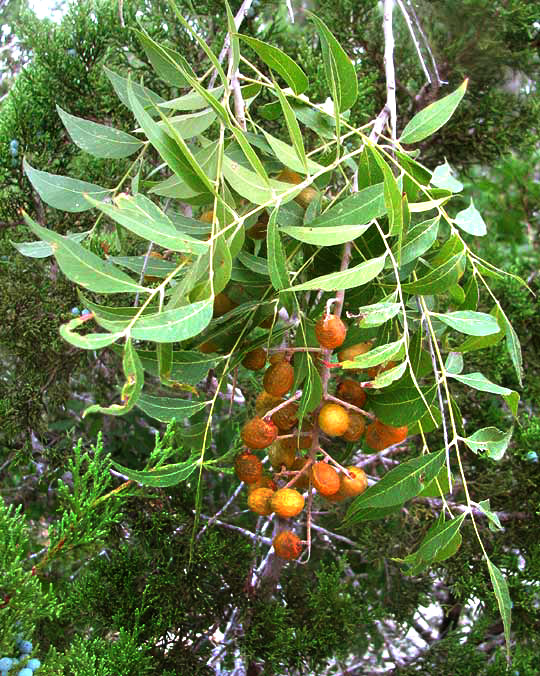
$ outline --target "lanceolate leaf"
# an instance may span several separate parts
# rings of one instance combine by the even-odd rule
[[[492,382],[479,372],[473,372],[475,373],[463,374],[448,374],[453,378],[474,389],[486,392],[503,395],[510,395],[513,391],[513,390],[500,386]]]
[[[268,269],[273,287],[279,291],[287,288],[289,284],[289,277],[286,265],[286,259],[277,224],[277,212],[275,209],[270,216],[267,228]]]
[[[404,220],[404,209],[406,208],[396,179],[392,171],[380,153],[374,146],[369,146],[372,152],[378,165],[381,169],[384,177],[384,199],[389,221],[389,235],[397,235],[403,230]]]
[[[145,413],[151,417],[162,422],[169,422],[174,419],[181,421],[182,419],[191,417],[201,410],[206,406],[206,402],[201,402],[185,400],[178,398],[159,397],[143,394],[138,400],[136,405]]]
[[[334,82],[337,91],[338,99],[335,103],[342,113],[352,107],[356,101],[358,93],[357,77],[354,65],[341,46],[324,22],[313,13],[308,12],[310,19],[314,22],[320,37],[327,80],[331,89]]]
[[[308,79],[302,69],[287,55],[277,48],[255,38],[239,34],[238,37],[252,48],[267,65],[274,71],[280,75],[297,95],[305,91],[308,85]]]
[[[386,370],[377,375],[371,383],[373,388],[378,389],[387,387],[397,380],[399,380],[404,374],[407,368],[407,362],[405,361],[396,366]]]
[[[417,389],[413,387],[400,387],[395,389],[386,390],[370,397],[370,402],[371,408],[378,418],[383,422],[394,426],[409,425],[423,417],[428,412],[425,404]],[[421,387],[424,398],[427,402],[428,406],[432,406],[436,396],[436,386],[429,388]]]
[[[65,324],[60,326],[59,332],[64,339],[72,345],[80,349],[97,350],[110,345],[121,338],[123,334],[122,332],[112,333],[92,333],[83,335],[75,332],[75,329],[81,326],[86,321],[86,317],[78,317]]]
[[[29,227],[38,237],[47,242],[53,247],[55,257],[63,273],[72,281],[85,288],[98,293],[125,293],[148,292],[146,288],[139,285],[123,272],[110,263],[106,262],[71,239],[58,234],[35,223],[28,215],[24,214],[25,220]]]
[[[269,186],[261,184],[261,178],[255,173],[234,161],[226,155],[223,158],[223,171],[225,178],[229,184],[236,192],[249,201],[259,205],[273,202],[277,198],[289,192],[288,196],[283,198],[283,202],[291,200],[300,192],[302,188],[297,188],[293,185],[270,179]]]
[[[403,561],[411,567],[409,574],[416,575],[432,563],[444,560],[453,555],[461,542],[460,529],[467,514],[461,514],[460,516],[445,522],[442,517],[431,527],[419,547],[417,551],[407,556]],[[451,546],[454,541],[457,546]]]
[[[346,225],[351,225],[368,224],[374,219],[379,218],[386,214],[386,209],[384,199],[384,186],[382,182],[364,189],[357,193],[339,202],[311,222],[309,226],[314,228],[319,226],[332,227],[340,227]]]
[[[164,102],[163,98],[151,90],[133,81],[131,85],[138,99],[146,109],[149,109],[149,113],[152,115],[158,114],[154,111],[154,104],[158,105]],[[110,81],[114,89],[116,94],[123,104],[130,110],[132,110],[128,93],[128,86],[129,80],[115,73],[104,66],[103,70]]]
[[[415,143],[426,138],[443,126],[450,119],[466,92],[468,80],[465,80],[459,88],[447,96],[431,104],[416,114],[406,126],[400,138],[400,142],[406,144]]]
[[[105,125],[100,124],[71,115],[58,106],[57,111],[73,142],[84,151],[96,157],[116,159],[127,157],[142,147],[142,143],[135,137],[127,133]]]
[[[92,207],[84,198],[83,194],[89,194],[96,199],[102,200],[110,195],[111,191],[100,186],[68,177],[48,173],[32,168],[25,159],[23,163],[25,172],[32,185],[44,202],[57,209],[75,213],[88,210]]]
[[[188,479],[198,466],[197,460],[189,460],[180,463],[164,465],[154,470],[142,471],[132,470],[112,461],[113,466],[122,474],[142,485],[153,487],[170,487]]]
[[[161,79],[168,84],[180,87],[184,87],[188,84],[186,78],[178,66],[180,62],[180,55],[170,48],[156,45],[152,39],[144,33],[136,29],[132,29],[136,35],[144,50],[154,69]]]
[[[353,360],[342,362],[342,368],[366,369],[388,361],[394,357],[404,349],[404,343],[402,339],[388,344],[376,347],[363,354],[358,356]]]
[[[287,167],[296,172],[305,173],[305,165],[298,156],[294,148],[286,143],[275,137],[263,130],[264,135],[276,157],[281,162]],[[310,173],[316,173],[323,170],[323,166],[307,158],[307,167]]]
[[[455,330],[468,335],[477,336],[485,336],[498,333],[500,329],[496,318],[492,315],[484,313],[471,311],[458,311],[444,314],[436,313],[431,313],[431,316],[435,317]]]
[[[274,91],[278,98],[283,111],[285,120],[289,134],[291,140],[297,156],[303,168],[303,172],[307,173],[308,169],[307,164],[307,159],[304,146],[302,134],[298,122],[291,106],[277,84],[274,79]]]
[[[291,226],[280,228],[284,233],[299,241],[320,246],[331,246],[351,241],[363,234],[370,226],[370,223],[363,225],[348,225],[325,227],[326,226],[308,227],[299,227]]]
[[[165,101],[159,104],[159,107],[168,109],[189,111],[201,109],[207,107],[208,103],[207,98],[195,91],[188,92],[190,93],[169,101]],[[207,93],[217,99],[221,96],[224,90],[224,85],[217,86],[218,87],[208,90]]]
[[[52,246],[48,243],[43,241],[33,242],[15,242],[11,241],[11,243],[23,256],[34,258],[44,258],[53,255],[54,251]],[[66,237],[76,242],[81,242],[87,237],[90,232],[89,230],[79,233],[73,233],[66,235]]]
[[[405,265],[416,259],[424,253],[429,250],[436,240],[440,221],[440,216],[435,218],[425,221],[411,228],[408,232],[401,249],[401,264]]]
[[[522,386],[523,370],[523,362],[521,348],[519,339],[512,325],[506,316],[506,314],[501,310],[501,318],[505,328],[507,350],[510,356],[515,369],[519,384]]]
[[[130,331],[133,338],[152,341],[158,343],[179,342],[194,337],[203,331],[212,319],[213,303],[209,300],[204,300],[186,306],[164,311],[155,315],[143,316],[138,320]]]
[[[426,295],[437,294],[446,291],[448,287],[456,283],[459,277],[460,271],[466,255],[462,252],[453,256],[439,267],[426,274],[425,276],[413,282],[403,284],[402,289],[407,292],[422,295]]]
[[[512,604],[506,580],[500,570],[486,556],[486,560],[492,584],[503,622],[507,654],[507,661],[510,662],[511,638],[510,632],[511,626],[511,610]]]
[[[88,197],[89,203],[102,211],[113,220],[135,234],[164,248],[174,251],[190,252],[197,255],[205,252],[209,249],[207,242],[200,241],[182,233],[159,207],[141,193],[133,196],[122,194],[114,199],[114,205],[100,203]]]
[[[386,254],[381,256],[367,261],[345,271],[333,273],[316,278],[306,283],[295,286],[290,289],[294,291],[320,289],[324,291],[329,291],[346,289],[356,287],[367,283],[376,277],[383,270],[386,257]]]
[[[401,309],[401,304],[393,302],[385,301],[384,302],[376,303],[372,305],[360,307],[354,314],[360,318],[357,321],[359,327],[364,328],[368,328],[380,326],[391,319],[399,313]]]
[[[371,486],[352,503],[347,512],[345,519],[347,523],[355,523],[354,515],[358,510],[368,508],[381,508],[399,505],[417,496],[438,474],[445,461],[445,448],[440,451],[424,455],[402,463],[387,473],[375,484]]]

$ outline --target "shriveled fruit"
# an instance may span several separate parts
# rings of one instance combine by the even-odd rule
[[[263,390],[257,397],[255,403],[255,411],[258,416],[263,416],[265,413],[278,405],[283,401],[281,397],[276,397]]]
[[[317,195],[317,190],[311,187],[306,187],[295,198],[296,202],[305,209],[306,209]],[[304,179],[300,175],[293,171],[286,168],[280,172],[276,178],[280,181],[297,185],[301,183]]]
[[[246,230],[246,235],[255,240],[261,240],[266,238],[267,232],[267,227],[269,218],[267,212],[262,212],[259,216],[256,223]]]
[[[266,362],[266,352],[263,347],[258,347],[251,351],[246,354],[241,364],[246,368],[250,370],[256,371],[260,370],[265,366]]]
[[[213,317],[220,317],[225,314],[229,312],[237,306],[226,294],[222,292],[216,295],[214,299],[213,310]]]
[[[396,366],[396,362],[390,360],[386,365],[382,366],[381,365],[374,367],[368,368],[368,376],[372,379],[376,378],[380,374]]]
[[[302,553],[302,546],[300,538],[291,531],[286,530],[280,533],[273,539],[273,544],[276,556],[286,560],[294,560]]]
[[[210,340],[201,343],[198,347],[199,351],[205,354],[209,354],[218,352],[220,348],[214,341]]]
[[[242,430],[242,439],[247,447],[253,449],[262,449],[266,448],[274,441],[278,434],[278,429],[272,421],[266,421],[259,417],[255,417],[246,423]]]
[[[248,497],[248,505],[249,509],[259,515],[266,516],[272,513],[271,502],[274,493],[273,489],[261,487],[251,491]]]
[[[274,423],[278,428],[280,432],[287,432],[295,426],[298,420],[297,416],[298,410],[298,404],[292,402],[275,412],[271,418]]]
[[[371,349],[372,345],[370,342],[362,342],[349,346],[338,352],[338,358],[340,362],[347,361],[352,361],[355,357],[367,353]],[[355,369],[358,371],[363,369]]]
[[[298,490],[306,490],[309,486],[310,470],[310,466],[306,471],[302,472],[297,480],[294,485]],[[291,470],[300,472],[304,469],[306,465],[310,465],[309,458],[301,457],[297,457],[293,463]]]
[[[271,476],[268,474],[262,474],[260,478],[256,482],[250,483],[247,486],[249,492],[258,488],[269,488],[273,491],[277,490],[277,487]]]
[[[323,462],[316,462],[312,468],[312,481],[315,488],[320,494],[325,496],[332,495],[337,492],[340,486],[340,479],[337,471],[327,463]]]
[[[349,466],[346,468],[352,476],[348,477],[344,474],[341,474],[340,479],[339,495],[343,496],[343,498],[347,498],[356,496],[364,492],[368,485],[367,476],[363,469],[355,466]]]
[[[288,469],[292,467],[296,457],[295,453],[296,449],[287,443],[290,440],[280,440],[275,442],[268,448],[268,458],[274,470],[279,471],[283,465]]]
[[[236,456],[234,465],[235,473],[239,480],[248,484],[257,482],[261,478],[263,469],[261,460],[255,455],[249,452],[242,452]]]
[[[370,447],[376,451],[380,451],[388,447],[401,442],[406,439],[408,432],[408,426],[395,427],[385,424],[376,419],[374,422],[367,426],[365,438]]]
[[[294,369],[288,360],[283,360],[275,364],[272,364],[265,372],[263,380],[263,386],[266,391],[272,395],[280,397],[287,393],[292,387],[294,380]]]
[[[275,492],[271,500],[272,511],[284,518],[289,518],[298,515],[302,510],[304,506],[304,498],[297,490],[290,488],[282,488]]]
[[[364,390],[357,381],[349,378],[346,378],[337,385],[336,396],[340,399],[360,408],[362,408],[366,400],[366,394]]]
[[[334,349],[342,345],[346,337],[347,329],[344,323],[337,315],[331,314],[326,314],[315,323],[315,334],[318,342],[323,348]]]
[[[354,412],[349,412],[349,416],[350,420],[349,425],[343,436],[344,439],[349,442],[354,442],[361,438],[365,430],[365,418],[361,414]]]
[[[272,354],[269,359],[270,364],[276,364],[284,360],[285,360],[285,352],[279,352]]]
[[[319,412],[318,421],[320,427],[323,432],[330,436],[341,436],[347,429],[349,427],[350,417],[346,409],[341,405],[333,403],[325,403]]]

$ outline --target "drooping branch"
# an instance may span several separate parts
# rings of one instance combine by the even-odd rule
[[[393,56],[394,54],[394,41],[393,28],[392,24],[394,0],[384,0],[383,28],[385,45],[384,58],[387,97],[386,102],[390,115],[390,127],[392,140],[396,141],[397,117],[396,90],[395,70]]]

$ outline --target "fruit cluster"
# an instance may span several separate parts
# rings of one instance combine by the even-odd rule
[[[360,495],[367,487],[367,476],[361,468],[355,466],[341,467],[319,445],[319,431],[330,437],[340,437],[349,442],[356,442],[365,434],[366,443],[377,452],[406,438],[408,427],[393,427],[375,419],[366,426],[366,416],[374,417],[362,409],[368,397],[360,382],[350,377],[341,379],[337,386],[335,396],[328,395],[315,412],[312,420],[305,416],[299,425],[297,395],[288,396],[296,375],[285,350],[271,356],[262,381],[263,389],[255,401],[255,416],[244,425],[241,434],[246,449],[235,458],[235,473],[248,487],[248,508],[256,514],[266,516],[274,513],[283,518],[294,518],[304,510],[305,502],[302,491],[313,488],[328,501],[337,502]],[[320,347],[319,354],[341,347],[346,339],[347,328],[338,316],[327,314],[316,323],[315,334]],[[276,555],[286,559],[296,559],[302,551],[303,541],[289,529],[276,535],[273,543]],[[246,354],[242,363],[245,368],[255,371],[261,371],[267,364],[267,352],[262,348],[257,348]],[[370,343],[361,343],[346,348],[338,353],[339,362],[350,360],[372,348]],[[266,450],[269,463],[274,471],[273,475],[263,472],[263,463],[254,451]],[[367,374],[373,378],[383,369],[379,368]]]
[[[4,657],[0,658],[0,676],[32,676],[36,670],[40,668],[41,664],[39,659],[35,658],[28,658],[32,651],[33,647],[31,642],[18,637],[17,644],[20,654],[19,658]],[[27,660],[23,667],[16,672],[15,670],[23,661]]]

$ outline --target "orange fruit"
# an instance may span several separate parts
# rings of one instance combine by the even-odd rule
[[[408,426],[395,427],[385,424],[376,419],[374,422],[367,426],[365,438],[370,447],[376,451],[380,451],[388,447],[401,442],[407,438],[408,430]]]
[[[250,510],[262,516],[266,516],[272,513],[272,509],[270,505],[272,496],[275,495],[273,489],[261,487],[253,490],[249,493],[248,500],[248,506]]]
[[[348,470],[351,476],[350,478],[343,474],[340,475],[340,481],[339,494],[344,498],[354,497],[364,492],[368,486],[368,482],[366,474],[363,469],[353,466],[348,466],[346,469]]]
[[[257,397],[255,403],[255,411],[258,416],[264,416],[265,413],[275,407],[284,400],[280,397],[276,397],[263,390]]]
[[[298,490],[307,490],[309,486],[310,468],[300,475],[298,479],[294,485]],[[297,457],[291,466],[291,470],[296,471],[301,471],[309,462],[309,458],[301,457]]]
[[[298,408],[298,404],[292,402],[285,406],[274,413],[271,418],[275,425],[278,427],[279,431],[285,433],[291,430],[296,424],[298,420],[297,416]]]
[[[250,370],[256,371],[260,370],[265,366],[266,362],[266,352],[263,347],[259,347],[254,349],[247,353],[242,361],[242,365],[246,368]]]
[[[336,396],[340,399],[360,408],[362,408],[367,398],[364,390],[358,382],[352,379],[346,378],[339,383],[336,392]]]
[[[263,378],[263,387],[268,393],[278,397],[285,395],[292,387],[294,380],[294,370],[289,361],[284,360],[271,365],[266,371]]]
[[[277,487],[271,476],[267,474],[262,474],[260,478],[256,481],[247,485],[248,491],[250,492],[258,488],[268,488],[273,490],[271,491],[276,491]]]
[[[330,436],[340,436],[345,433],[349,426],[350,420],[349,414],[343,406],[333,403],[325,403],[319,412],[318,421],[320,427],[323,432]]]
[[[269,359],[270,364],[275,364],[284,360],[285,358],[285,352],[279,352],[271,355]]]
[[[361,414],[354,412],[349,412],[349,416],[350,420],[349,425],[343,436],[346,441],[351,442],[357,441],[363,435],[365,428],[365,418]]]
[[[272,511],[284,518],[288,518],[296,516],[301,512],[304,507],[304,498],[297,490],[290,488],[283,488],[276,491],[272,496],[271,503]]]
[[[213,312],[213,317],[220,317],[225,314],[229,312],[237,306],[234,302],[230,300],[226,294],[222,292],[216,295],[214,299]]]
[[[213,210],[209,210],[204,212],[200,215],[199,220],[205,223],[212,223],[213,221],[214,214]]]
[[[314,486],[320,494],[325,496],[332,495],[337,492],[340,486],[340,479],[337,471],[327,463],[323,462],[316,462],[312,468],[312,481]]]
[[[354,360],[355,357],[364,354],[370,350],[372,346],[371,342],[361,342],[363,343],[358,343],[345,348],[338,353],[338,358],[340,362]],[[355,369],[358,371],[363,369]]]
[[[252,449],[262,449],[266,448],[274,441],[278,434],[278,429],[272,421],[268,422],[259,417],[255,417],[246,423],[243,428],[241,436],[246,446]]]
[[[261,460],[255,455],[247,451],[241,453],[236,456],[234,464],[235,473],[239,480],[248,484],[257,482],[261,478],[263,466]]]
[[[317,190],[311,187],[306,187],[295,198],[296,202],[305,209],[306,209],[311,202],[318,194]],[[278,175],[276,178],[279,181],[298,185],[304,180],[300,175],[290,169],[284,168]]]
[[[286,530],[278,534],[274,539],[273,544],[276,556],[286,560],[294,560],[301,554],[302,550],[301,540],[291,531]]]
[[[296,453],[296,448],[289,443],[284,443],[291,440],[287,439],[285,440],[280,440],[273,443],[268,450],[268,457],[272,466],[275,471],[280,471],[283,465],[288,469],[290,469],[295,461]]]
[[[327,314],[317,321],[315,325],[315,335],[322,348],[333,349],[342,345],[345,339],[347,331],[346,326],[338,316],[333,314]]]

